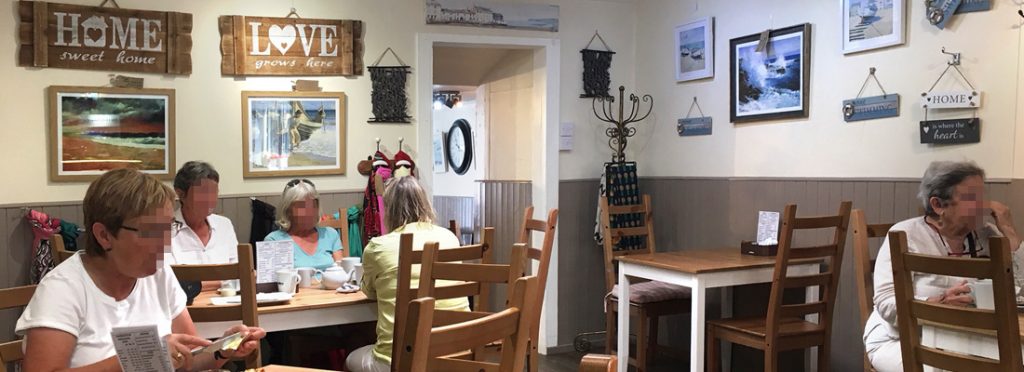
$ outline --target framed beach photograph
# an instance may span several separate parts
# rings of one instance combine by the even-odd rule
[[[844,55],[869,50],[904,44],[905,40],[905,0],[839,0],[842,13],[841,17],[842,27],[842,42]]]
[[[675,27],[674,38],[675,42],[674,57],[677,82],[687,81],[712,77],[714,76],[714,17],[707,17]]]
[[[174,148],[175,108],[175,91],[170,89],[143,89],[52,86],[48,88],[49,105],[50,149],[50,176],[52,181],[91,181],[108,170],[127,167],[132,167],[164,179],[171,179],[176,171]]]
[[[346,132],[346,98],[343,92],[268,92],[242,91],[243,177],[285,177],[345,174]]]
[[[760,38],[760,33],[750,35],[730,40],[730,120],[735,123],[764,120],[807,117],[808,111],[811,47],[811,25],[808,23],[770,31],[767,46],[762,52],[757,50]]]

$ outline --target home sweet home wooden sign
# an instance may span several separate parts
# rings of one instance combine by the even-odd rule
[[[18,8],[20,22],[18,32],[19,44],[18,65],[25,67],[51,67],[77,69],[190,75],[191,71],[191,47],[192,14],[183,13],[96,7],[32,1],[19,1]]]
[[[295,18],[220,16],[219,21],[222,60],[221,67],[222,75],[235,76],[342,76],[363,75],[363,23],[357,20],[334,20]]]

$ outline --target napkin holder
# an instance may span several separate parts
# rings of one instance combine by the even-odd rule
[[[747,255],[758,256],[775,256],[778,250],[778,244],[766,245],[758,245],[754,242],[748,241],[742,241],[740,249],[741,254]]]

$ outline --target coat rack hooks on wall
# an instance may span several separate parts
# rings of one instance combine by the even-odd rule
[[[942,47],[941,52],[944,54],[950,55],[952,60],[948,62],[947,61],[948,65],[955,66],[959,66],[961,63],[961,53],[957,52],[947,52],[945,47]]]
[[[380,152],[380,144],[381,140],[378,136],[376,139],[375,137],[376,147],[376,151]]]
[[[401,151],[403,150],[403,147],[404,137],[399,137],[398,140],[398,145],[399,143],[398,150]]]

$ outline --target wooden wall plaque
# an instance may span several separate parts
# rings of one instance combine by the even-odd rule
[[[192,14],[183,13],[85,6],[33,1],[18,1],[19,24],[18,33],[19,44],[18,65],[25,67],[49,67],[92,70],[137,72],[187,75],[191,73],[191,47]]]
[[[219,20],[222,59],[221,66],[222,75],[235,76],[344,76],[363,75],[363,22],[358,20],[335,20],[296,18],[221,16]]]

